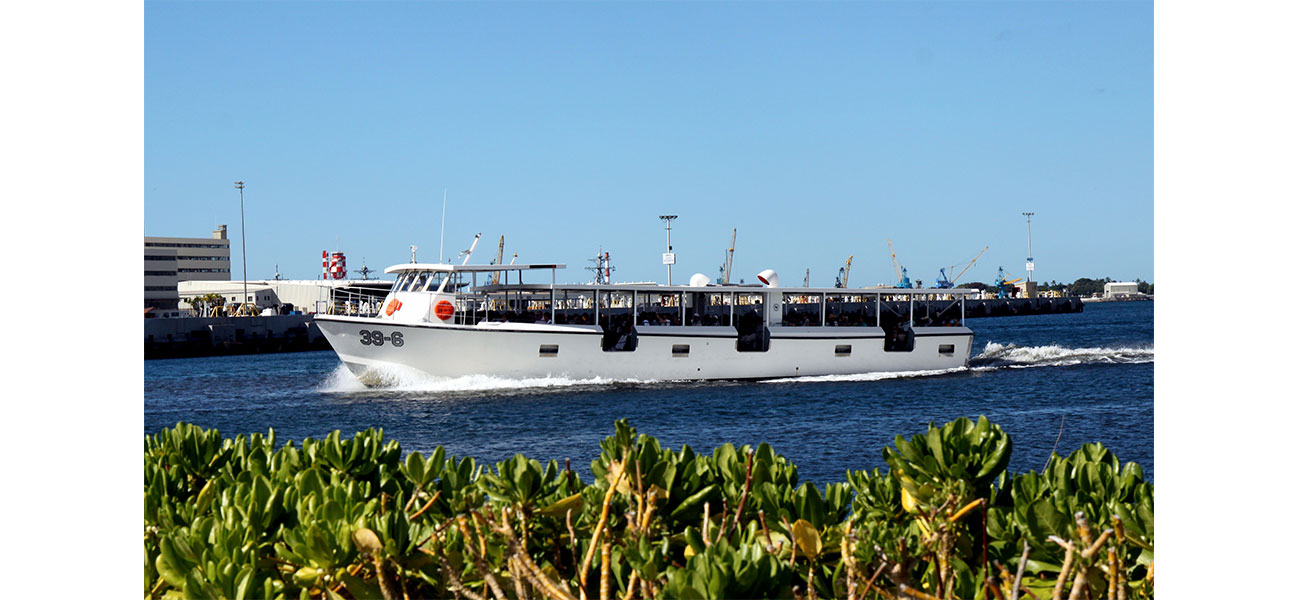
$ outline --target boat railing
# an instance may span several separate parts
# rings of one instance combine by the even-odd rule
[[[374,317],[380,313],[385,296],[385,292],[368,291],[359,291],[343,288],[331,288],[329,300],[318,302],[316,309],[318,313],[334,315],[340,315],[366,317]]]

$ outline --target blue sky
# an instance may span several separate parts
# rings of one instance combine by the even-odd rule
[[[239,279],[239,197],[231,182],[244,179],[249,277],[319,278],[319,251],[342,249],[352,270],[406,262],[413,243],[422,262],[437,259],[443,189],[447,191],[445,256],[467,247],[475,232],[484,233],[473,263],[487,263],[504,233],[507,261],[568,263],[562,281],[589,280],[588,259],[601,247],[612,254],[616,280],[665,280],[663,214],[674,214],[675,284],[697,271],[716,278],[733,227],[738,229],[733,281],[773,267],[787,285],[800,283],[810,267],[813,286],[829,286],[850,254],[854,287],[893,281],[887,238],[911,277],[932,283],[940,267],[963,266],[986,245],[990,248],[962,280],[992,281],[999,265],[1022,275],[1026,253],[1025,211],[1032,211],[1036,280],[1072,281],[1078,277],[1153,278],[1153,7],[1146,2],[868,3],[144,3],[144,234],[203,237],[223,222],[233,237],[233,278]]]

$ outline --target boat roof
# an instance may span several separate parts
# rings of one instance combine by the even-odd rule
[[[475,287],[476,292],[511,291],[547,291],[551,289],[585,291],[597,289],[604,291],[628,291],[670,293],[677,292],[710,293],[736,292],[741,293],[763,293],[774,291],[790,294],[829,294],[848,295],[869,294],[874,295],[967,294],[976,293],[977,290],[965,288],[900,288],[882,287],[848,288],[769,287],[759,284],[710,284],[703,286],[675,285],[669,286],[652,283],[596,284],[589,282],[564,284],[536,283],[488,284]],[[451,272],[494,272],[557,269],[565,269],[565,264],[463,265],[456,265],[440,263],[405,263],[386,267],[385,274],[416,271]]]
[[[540,269],[565,269],[565,264],[524,264],[502,265],[456,265],[437,263],[405,263],[388,267],[384,270],[385,274],[410,271],[466,272],[484,272],[517,271]]]
[[[548,291],[552,289],[584,292],[593,290],[608,291],[632,291],[658,293],[673,293],[677,292],[698,293],[724,293],[728,292],[760,294],[775,291],[787,294],[875,295],[904,295],[967,294],[977,293],[976,289],[962,288],[898,288],[880,287],[858,288],[822,288],[784,287],[772,288],[758,284],[744,285],[728,285],[710,284],[706,286],[643,284],[601,284],[589,283],[567,284],[526,283],[514,284],[481,285],[473,289],[477,292],[512,291]]]

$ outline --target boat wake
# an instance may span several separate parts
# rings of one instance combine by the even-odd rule
[[[910,378],[926,377],[968,371],[963,367],[950,369],[889,372],[880,372],[815,376],[807,376],[787,378],[761,380],[760,383],[792,383],[815,382],[863,382]]]
[[[1012,344],[1005,345],[989,341],[981,353],[971,358],[969,363],[971,371],[987,371],[1005,368],[1023,368],[1061,366],[1071,366],[1085,364],[1137,364],[1154,362],[1154,348],[1067,348],[1057,345],[1023,347]]]
[[[360,377],[355,377],[344,365],[339,365],[320,386],[319,390],[326,393],[347,393],[383,390],[405,392],[458,392],[558,388],[582,386],[596,386],[626,383],[650,383],[650,380],[619,380],[595,377],[580,379],[550,376],[546,377],[516,379],[482,375],[470,375],[458,377],[438,377],[397,365],[369,369]]]
[[[950,369],[812,376],[763,380],[762,383],[839,382],[863,382],[928,377],[966,372],[985,372],[1003,369],[1015,369],[1039,367],[1070,366],[1089,364],[1136,364],[1154,362],[1154,350],[1150,348],[1067,348],[1055,345],[1023,347],[1012,344],[989,342],[981,353],[970,358],[969,366]]]

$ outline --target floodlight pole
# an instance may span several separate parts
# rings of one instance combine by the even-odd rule
[[[243,190],[245,186],[244,181],[235,181],[234,186],[239,190],[240,196],[241,220],[241,258],[243,265],[243,296],[241,304],[248,302],[247,285],[245,228],[244,221],[244,213]]]
[[[679,217],[676,215],[660,215],[659,218],[665,221],[666,225],[667,239],[667,254],[665,256],[665,264],[667,265],[668,273],[668,280],[667,285],[672,286],[671,273],[671,268],[674,261],[675,263],[675,257],[669,257],[672,253],[671,238],[671,221]]]
[[[1026,216],[1027,222],[1027,238],[1028,250],[1027,265],[1026,296],[1029,297],[1029,286],[1032,281],[1034,268],[1032,252],[1031,218],[1036,213],[1030,212],[1023,212],[1022,215]]]

